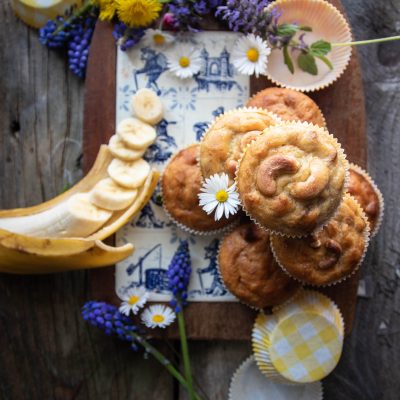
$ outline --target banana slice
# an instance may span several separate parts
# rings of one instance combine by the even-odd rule
[[[155,92],[148,88],[144,88],[137,91],[135,95],[132,96],[131,103],[131,108],[133,115],[145,122],[154,125],[158,123],[162,120],[164,112],[163,104],[160,99]]]
[[[113,179],[109,178],[105,178],[97,183],[94,187],[90,193],[90,201],[95,205],[104,209],[114,211],[121,210],[127,208],[134,201],[137,196],[138,191],[135,189],[127,189],[115,183]]]
[[[156,132],[155,128],[148,124],[136,118],[128,118],[123,120],[118,124],[117,129],[117,133],[124,143],[129,147],[136,150],[141,150],[151,145],[155,141],[156,137]]]
[[[114,159],[110,164],[107,171],[109,175],[115,182],[124,187],[134,189],[139,187],[143,184],[147,177],[150,173],[151,169],[149,164],[145,160],[141,159],[130,162],[125,162],[118,159]]]
[[[110,139],[108,146],[110,151],[114,157],[118,158],[125,161],[133,161],[138,159],[142,157],[145,152],[147,148],[146,147],[140,150],[136,150],[126,147],[125,143],[122,141],[118,135],[113,135]]]

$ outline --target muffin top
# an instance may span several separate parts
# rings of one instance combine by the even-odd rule
[[[322,286],[337,282],[346,277],[356,270],[363,258],[368,243],[369,231],[368,220],[356,200],[351,195],[346,194],[335,217],[319,232],[305,238],[290,238],[272,234],[271,245],[279,263],[291,276],[303,282],[318,286]]]
[[[354,196],[364,210],[370,224],[371,236],[375,235],[377,231],[379,219],[381,218],[382,210],[381,194],[379,190],[366,172],[356,165],[350,165],[350,171],[349,184],[347,190],[350,194]]]
[[[205,179],[215,174],[227,173],[230,179],[231,183],[233,183],[238,161],[245,147],[253,140],[267,127],[275,124],[281,120],[278,117],[271,113],[265,110],[251,109],[236,109],[228,112],[218,117],[205,134],[201,142],[200,153],[200,165],[202,174]]]
[[[294,294],[300,285],[284,273],[276,262],[270,248],[269,235],[267,232],[258,227],[253,223],[247,223],[236,228],[225,237],[221,244],[219,254],[219,264],[221,275],[225,284],[232,294],[239,298],[243,302],[253,307],[262,308],[281,304]]]
[[[164,171],[162,179],[163,205],[174,220],[193,230],[206,232],[223,228],[231,222],[233,218],[227,219],[223,218],[216,222],[213,215],[208,215],[199,205],[198,192],[199,194],[202,182],[200,170],[198,163],[199,151],[199,144],[194,144],[178,152],[169,162]]]
[[[282,120],[289,121],[298,120],[308,122],[324,127],[326,126],[325,120],[321,111],[315,102],[308,96],[300,92],[290,89],[285,88],[271,87],[260,91],[248,100],[247,106],[252,107],[258,107],[266,109],[278,115]]]
[[[241,160],[237,173],[237,186],[243,207],[251,217],[264,227],[269,230],[291,236],[304,236],[311,233],[329,220],[337,209],[343,196],[345,185],[345,180],[348,164],[338,142],[324,129],[307,123],[297,122],[288,122],[282,125],[269,127],[248,146]]]

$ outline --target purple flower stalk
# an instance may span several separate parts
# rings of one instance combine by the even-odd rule
[[[174,307],[176,313],[181,312],[181,307],[187,305],[187,290],[191,273],[191,260],[188,243],[186,240],[182,240],[179,245],[179,246],[174,255],[168,268],[167,274],[169,281],[169,288],[172,292],[173,298],[170,303],[172,307]]]
[[[58,48],[62,47],[66,44],[70,37],[70,33],[65,29],[71,26],[63,17],[59,16],[54,20],[49,20],[43,27],[39,29],[39,41],[44,45],[50,48]]]
[[[138,43],[145,33],[144,29],[129,28],[122,22],[119,21],[114,24],[113,36],[122,51],[125,51],[131,48]]]

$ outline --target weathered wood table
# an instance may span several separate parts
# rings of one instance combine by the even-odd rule
[[[156,400],[185,399],[184,395],[163,368],[151,360],[144,360],[143,355],[129,351],[126,345],[108,337],[83,322],[80,316],[80,307],[88,298],[87,272],[74,272],[63,274],[31,277],[0,275],[0,399],[58,399],[121,399]],[[374,239],[362,269],[363,282],[366,289],[359,299],[353,332],[346,342],[343,356],[337,369],[324,382],[326,400],[398,400],[400,391],[400,215],[400,42],[360,47],[368,117],[369,172],[377,181],[386,199],[386,214],[384,224],[378,236]],[[48,50],[39,44],[36,32],[28,28],[15,18],[10,7],[10,0],[0,2],[0,208],[12,208],[36,204],[54,196],[81,177],[83,94],[85,85],[68,71],[66,59],[56,52]],[[210,400],[226,399],[231,375],[236,368],[250,353],[250,343],[236,342],[191,342],[190,347],[195,376]],[[400,0],[343,0],[356,38],[372,38],[397,34],[400,28]],[[173,359],[175,343],[160,344]]]

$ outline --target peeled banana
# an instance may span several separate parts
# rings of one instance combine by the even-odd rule
[[[149,124],[154,125],[158,123],[162,120],[164,111],[162,102],[155,92],[148,88],[144,88],[139,90],[132,96],[131,103],[131,110],[133,115],[145,122]]]
[[[137,150],[140,150],[149,146],[155,141],[156,137],[156,131],[154,127],[136,118],[126,118],[119,123],[117,127],[117,133],[120,139],[125,143],[127,147]]]

